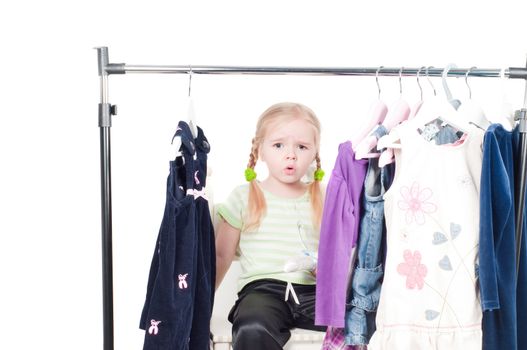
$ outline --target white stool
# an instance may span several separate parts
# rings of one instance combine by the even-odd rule
[[[216,292],[213,312],[211,320],[212,349],[217,350],[231,350],[232,337],[231,330],[231,324],[227,319],[230,309],[234,304],[237,297],[237,281],[241,271],[239,262],[235,260],[229,269],[220,287]],[[301,329],[293,329],[291,332],[291,337],[283,349],[289,350],[320,350],[325,333]]]

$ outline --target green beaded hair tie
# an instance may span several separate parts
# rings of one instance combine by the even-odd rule
[[[325,172],[321,169],[320,168],[318,169],[314,172],[314,179],[317,181],[321,181],[323,178],[325,174]]]
[[[247,168],[245,171],[245,175],[246,181],[250,182],[256,179],[257,174],[256,173],[253,168]]]

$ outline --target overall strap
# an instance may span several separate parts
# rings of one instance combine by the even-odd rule
[[[188,124],[183,121],[178,122],[178,126],[173,138],[178,137],[181,139],[181,146],[180,151],[182,155],[184,163],[185,173],[185,183],[188,196],[189,194],[189,190],[193,192],[195,185],[194,175],[196,166],[195,163],[196,149],[190,128]]]
[[[206,186],[207,174],[207,155],[210,151],[210,146],[207,139],[204,134],[202,129],[200,127],[196,127],[198,131],[195,140],[196,153],[195,160],[196,158],[195,185],[195,189],[201,189]]]

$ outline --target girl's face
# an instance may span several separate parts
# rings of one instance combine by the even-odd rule
[[[286,184],[297,184],[306,173],[309,166],[314,160],[317,152],[315,140],[316,134],[315,128],[309,123],[302,119],[294,119],[284,123],[278,123],[270,128],[267,132],[260,147],[260,159],[266,163],[269,170],[269,180],[276,181]]]

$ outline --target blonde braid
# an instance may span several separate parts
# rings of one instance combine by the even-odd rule
[[[258,227],[262,217],[266,211],[266,204],[264,195],[262,191],[255,180],[257,174],[253,171],[258,159],[258,152],[259,144],[256,138],[252,138],[252,145],[246,172],[250,169],[252,170],[252,179],[250,180],[246,177],[249,182],[248,207],[247,214],[245,219],[244,230]]]
[[[314,227],[318,229],[320,226],[322,218],[323,206],[323,197],[319,180],[314,179],[314,180],[309,186],[311,201],[311,205],[313,213],[313,223]],[[315,157],[316,165],[316,169],[317,171],[321,170],[321,161],[318,152]]]
[[[258,147],[257,143],[255,146],[256,141],[255,143],[256,139],[254,138],[253,137],[252,142],[251,152],[249,156],[249,161],[247,165],[248,168],[254,169],[255,166],[258,159]]]

